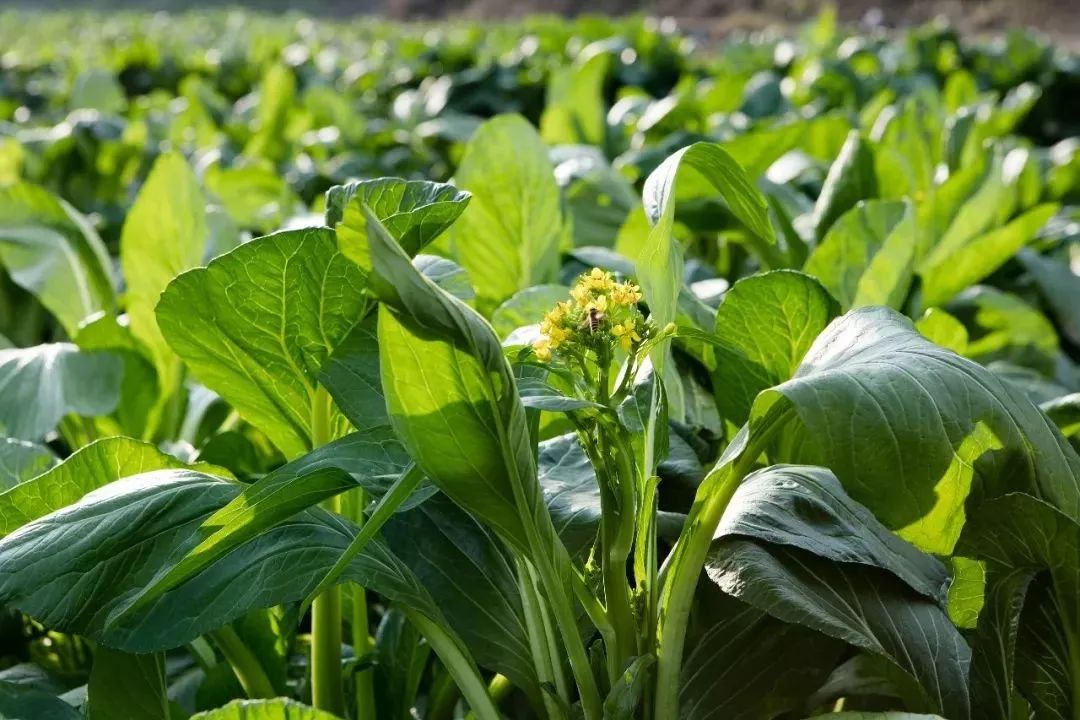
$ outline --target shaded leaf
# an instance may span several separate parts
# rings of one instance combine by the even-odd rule
[[[166,674],[164,654],[137,655],[119,652],[102,647],[96,649],[88,686],[88,699],[87,714],[88,720],[114,720],[120,717],[132,720],[169,720],[170,716],[166,688]]]
[[[73,337],[80,323],[89,316],[102,311],[112,311],[116,304],[107,250],[89,222],[71,206],[40,187],[26,183],[18,183],[0,189],[0,262],[16,283],[33,294],[58,320],[69,336]]]
[[[0,491],[7,490],[49,469],[59,461],[48,447],[35,443],[0,436]]]
[[[75,345],[68,343],[52,343],[27,348],[0,350],[0,433],[17,439],[40,440],[53,429],[67,413],[90,417],[108,414],[115,409],[119,398],[123,366],[120,358],[110,354],[81,352]]]

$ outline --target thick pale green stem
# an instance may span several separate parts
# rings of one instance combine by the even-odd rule
[[[661,599],[661,616],[658,628],[658,653],[655,708],[654,718],[677,718],[679,678],[685,638],[685,632],[696,588],[712,539],[713,532],[745,473],[742,467],[726,466],[720,469],[715,489],[703,502],[696,501],[686,524],[688,531],[684,533],[673,553],[670,569]]]
[[[540,603],[541,599],[537,593],[532,574],[523,558],[517,557],[516,561],[519,591],[521,598],[527,633],[534,667],[540,684],[550,684],[555,687],[560,698],[565,702],[570,702],[564,676],[560,672],[557,683],[553,660],[558,663],[557,654],[553,655],[549,645]],[[559,708],[552,697],[544,693],[542,699],[548,718],[559,718]]]
[[[552,549],[535,546],[534,554],[537,559],[536,568],[551,610],[554,621],[559,630],[578,689],[585,720],[599,720],[603,717],[599,692],[592,674],[592,669],[577,624],[577,619],[568,591],[567,582],[563,582],[562,576],[568,579],[573,571],[564,548],[560,545],[556,550],[556,557],[553,564],[544,554]],[[562,575],[556,570],[556,564],[566,569]]]
[[[409,612],[408,616],[410,620],[428,642],[454,680],[477,720],[500,720],[499,714],[484,682],[475,666],[453,639],[436,623],[421,614]]]
[[[340,591],[338,587],[332,587],[323,592],[312,604],[311,677],[313,706],[344,718],[345,706],[342,678],[341,648],[342,640],[342,617]],[[332,401],[324,388],[319,387],[312,402],[312,446],[316,448],[326,444],[332,439],[330,430]],[[332,512],[341,513],[341,496],[336,496],[325,501],[325,506]]]
[[[369,623],[366,590],[362,587],[351,583],[348,588],[351,595],[351,630],[354,652],[358,658],[368,654],[372,651]],[[374,676],[371,668],[367,668],[355,674],[356,720],[377,720],[376,710],[374,687]],[[350,514],[352,521],[361,527],[364,522],[364,509],[367,499],[364,490],[357,490],[349,500],[352,504]]]
[[[249,698],[274,698],[277,694],[259,661],[237,634],[231,625],[225,625],[211,632],[212,638],[233,670],[241,686]]]
[[[635,479],[632,467],[617,447],[617,440],[605,436],[605,429],[601,426],[599,444],[601,456],[596,468],[599,475],[607,479],[610,488],[603,495],[610,496],[603,510],[602,538],[604,551],[602,566],[607,612],[616,633],[616,648],[608,650],[615,652],[614,666],[621,669],[635,653],[637,632],[627,576],[627,562],[632,550],[635,526]],[[616,472],[606,472],[610,466]]]

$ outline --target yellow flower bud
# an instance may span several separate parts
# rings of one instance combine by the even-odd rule
[[[533,350],[536,356],[540,361],[545,362],[550,361],[552,354],[552,348],[550,339],[544,337],[533,343]]]

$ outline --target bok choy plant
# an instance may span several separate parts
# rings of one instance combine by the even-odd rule
[[[92,672],[61,687],[48,674],[0,675],[0,715],[108,720],[259,720],[541,718],[548,720],[865,719],[1007,720],[1080,717],[1080,467],[1076,395],[1067,390],[1077,281],[1045,230],[1067,197],[1043,183],[1033,155],[1007,140],[1009,118],[983,112],[962,121],[916,93],[881,108],[868,133],[844,126],[815,202],[768,178],[739,142],[683,142],[652,164],[609,243],[585,244],[580,197],[568,203],[541,134],[521,115],[498,115],[479,126],[463,149],[453,184],[385,177],[331,186],[323,215],[244,242],[226,242],[201,178],[179,152],[158,157],[119,232],[120,288],[104,242],[78,210],[27,181],[1,191],[0,253],[8,273],[55,316],[61,342],[0,349],[0,605],[55,669],[92,654]],[[547,112],[546,133],[611,129],[561,121],[566,103]]]

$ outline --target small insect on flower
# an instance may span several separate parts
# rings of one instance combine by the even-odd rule
[[[594,334],[598,332],[605,316],[604,313],[595,307],[590,307],[587,312],[585,317],[581,325],[583,329],[587,329],[589,332]]]

